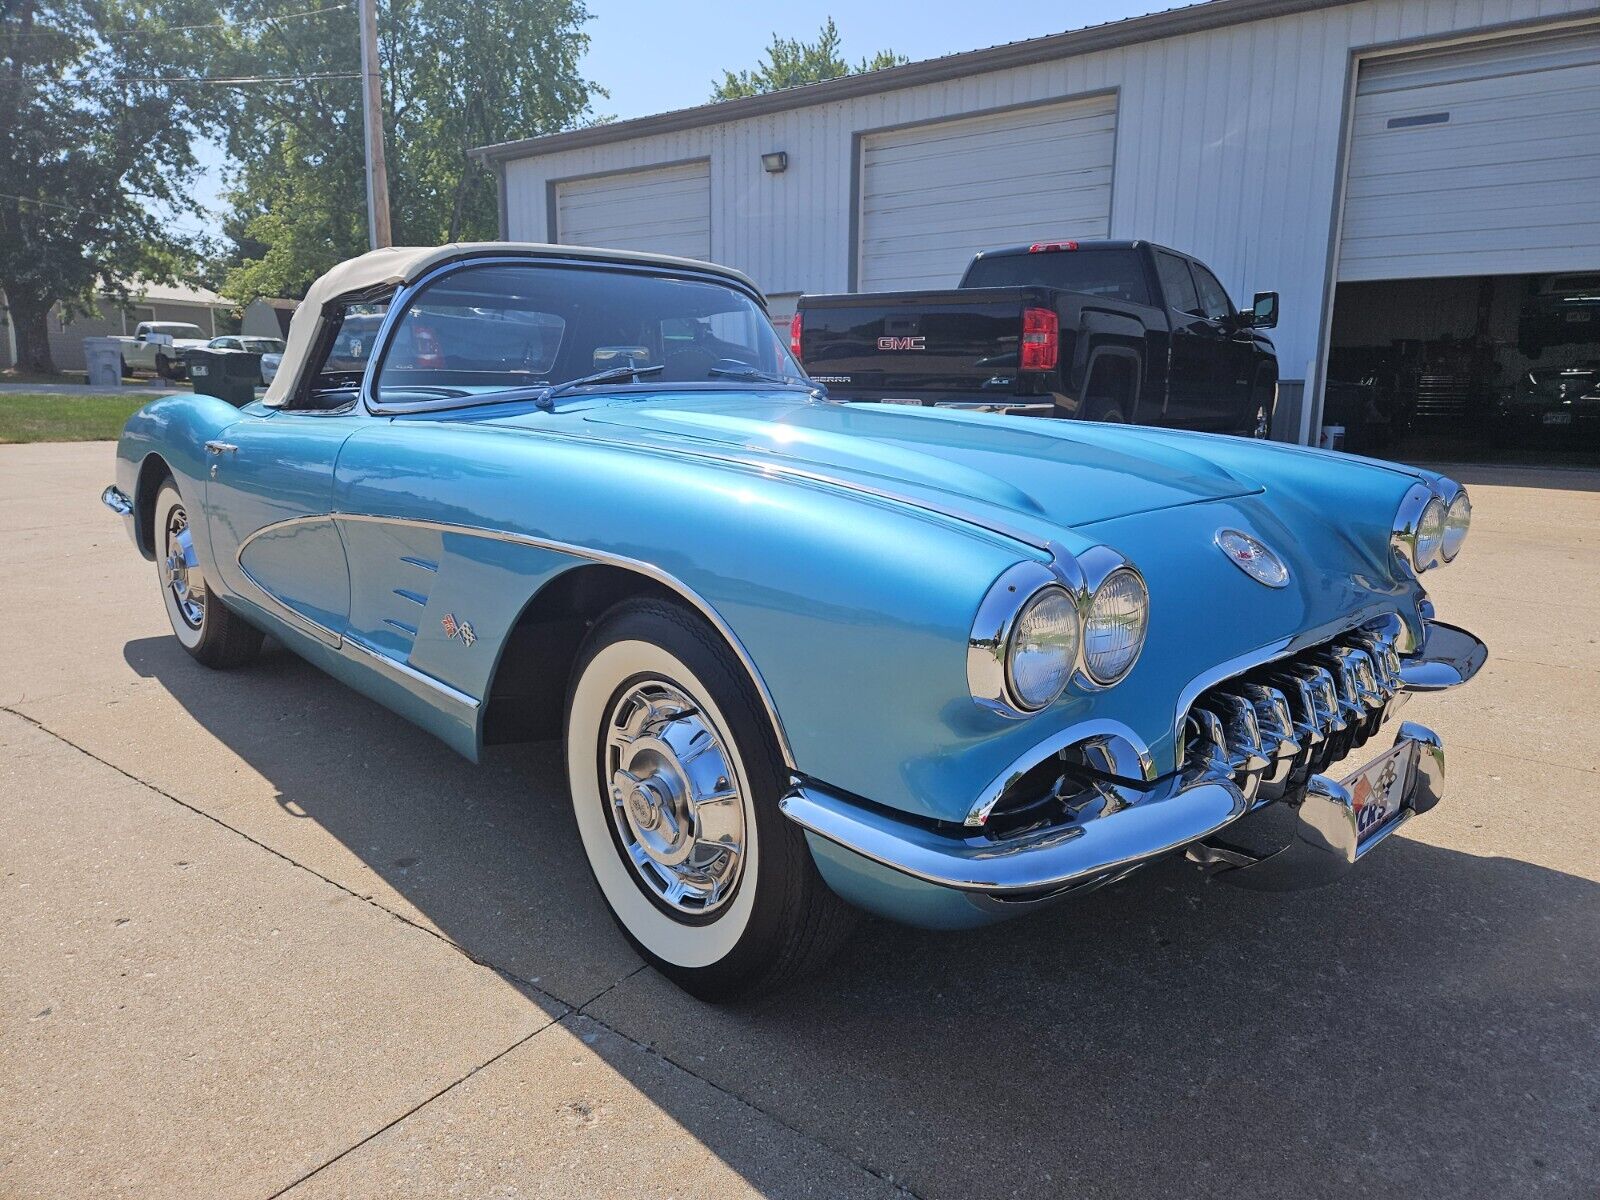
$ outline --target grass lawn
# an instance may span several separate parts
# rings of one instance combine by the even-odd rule
[[[114,440],[118,438],[129,415],[154,397],[151,393],[132,392],[123,394],[88,395],[0,392],[0,443],[47,442]]]

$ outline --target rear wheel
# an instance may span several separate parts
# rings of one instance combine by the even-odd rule
[[[701,999],[730,1002],[777,988],[826,959],[850,929],[852,912],[823,883],[799,829],[777,809],[787,773],[749,678],[718,635],[695,614],[668,601],[638,600],[622,603],[599,620],[579,655],[568,699],[565,734],[568,777],[577,825],[595,880],[615,920],[638,952],[670,979]]]
[[[155,369],[158,377],[169,380],[172,378],[170,360],[163,354],[157,353],[155,360]]]
[[[186,506],[175,484],[170,478],[163,482],[155,504],[153,544],[157,552],[156,566],[164,602],[176,638],[193,657],[208,667],[227,668],[242,665],[254,658],[262,644],[263,634],[212,597],[197,560]]]
[[[1127,419],[1119,400],[1108,397],[1093,397],[1086,402],[1084,419],[1112,423],[1126,423]]]

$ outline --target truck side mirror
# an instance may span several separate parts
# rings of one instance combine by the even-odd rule
[[[1279,295],[1276,291],[1256,293],[1253,301],[1250,324],[1254,328],[1269,329],[1275,327],[1278,321]]]

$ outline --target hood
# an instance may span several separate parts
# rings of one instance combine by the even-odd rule
[[[1186,448],[1141,438],[1136,430],[1072,422],[877,405],[822,403],[788,392],[772,394],[691,393],[602,403],[573,412],[586,434],[788,468],[846,486],[964,510],[981,522],[997,508],[1012,517],[1067,528],[1139,513],[1248,494],[1262,489]],[[540,414],[505,419],[533,426]]]

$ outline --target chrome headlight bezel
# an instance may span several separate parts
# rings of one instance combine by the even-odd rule
[[[1052,562],[1025,561],[1016,564],[997,577],[979,606],[969,638],[967,665],[969,691],[977,704],[1014,720],[1030,717],[1055,704],[1069,687],[1086,692],[1102,690],[1123,680],[1138,661],[1148,629],[1148,588],[1141,573],[1123,555],[1105,546],[1096,546],[1076,557],[1059,551]],[[1061,688],[1041,703],[1035,703],[1018,694],[1012,670],[1018,627],[1024,612],[1049,589],[1061,590],[1070,599],[1077,622],[1076,650],[1064,674]],[[1115,678],[1097,678],[1089,672],[1085,659],[1085,630],[1095,596],[1106,581],[1120,571],[1136,577],[1144,597],[1145,613],[1137,651]]]
[[[1415,575],[1452,561],[1458,554],[1467,534],[1462,533],[1448,556],[1443,552],[1449,529],[1448,521],[1449,513],[1458,500],[1465,502],[1470,523],[1470,503],[1465,488],[1454,481],[1441,476],[1431,483],[1415,483],[1401,500],[1392,525],[1391,545]]]

